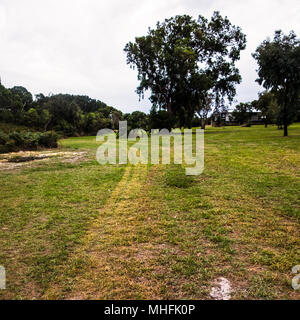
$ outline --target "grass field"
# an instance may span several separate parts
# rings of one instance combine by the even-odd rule
[[[0,170],[0,264],[6,268],[7,280],[7,290],[0,290],[0,299],[210,299],[209,292],[216,278],[225,277],[232,283],[232,299],[300,299],[300,292],[291,289],[292,267],[300,264],[300,124],[290,126],[288,139],[275,127],[266,128],[258,126],[248,128],[233,127],[219,128],[208,128],[205,133],[205,169],[203,175],[187,178],[182,167],[177,165],[112,165],[100,166],[95,159],[95,152],[98,145],[93,137],[71,138],[61,141],[61,150],[87,150],[87,160],[65,164],[56,158],[51,161],[27,164],[14,170]]]

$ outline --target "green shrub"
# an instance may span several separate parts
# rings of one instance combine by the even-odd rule
[[[24,145],[25,141],[24,137],[24,133],[18,132],[13,132],[9,134],[9,138],[11,142],[11,144],[15,145],[17,147],[22,147]]]
[[[59,137],[57,133],[53,132],[47,132],[40,134],[39,141],[39,145],[43,147],[50,148],[57,148],[58,144],[57,143]]]
[[[9,138],[7,134],[2,131],[0,131],[0,145],[4,145],[8,142]]]
[[[24,139],[24,143],[23,145],[25,149],[29,149],[29,150],[33,149],[37,149],[39,146],[39,137],[40,133],[38,133],[26,132],[23,137]]]
[[[56,132],[47,132],[43,133],[37,132],[13,132],[6,134],[0,130],[0,152],[9,152],[21,150],[36,150],[40,148],[55,148],[58,146],[57,141],[59,137]]]

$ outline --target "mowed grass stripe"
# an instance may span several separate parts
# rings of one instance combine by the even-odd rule
[[[143,165],[137,166],[128,166],[122,179],[112,194],[105,207],[99,211],[99,215],[93,223],[83,241],[83,245],[77,249],[69,262],[70,267],[63,271],[63,276],[59,281],[60,286],[52,288],[46,293],[45,298],[90,299],[119,299],[152,298],[159,297],[155,291],[155,278],[152,284],[151,279],[145,274],[151,274],[153,267],[150,262],[153,258],[153,254],[157,251],[152,239],[159,235],[159,230],[156,226],[156,221],[150,219],[154,211],[159,210],[159,203],[155,203],[149,196],[149,190],[153,182],[152,178],[156,175],[156,168]],[[69,287],[66,291],[66,283],[69,283]]]

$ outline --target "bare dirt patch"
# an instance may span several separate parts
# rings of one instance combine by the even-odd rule
[[[232,291],[230,282],[226,278],[220,277],[220,278],[215,280],[214,285],[211,290],[210,295],[214,300],[230,300],[231,298],[231,291]]]
[[[19,168],[27,165],[31,165],[33,163],[39,163],[47,161],[50,161],[54,159],[60,159],[64,163],[74,163],[82,161],[86,158],[87,152],[65,152],[61,151],[57,152],[47,151],[21,151],[19,152],[15,152],[3,154],[0,155],[0,170],[11,170]]]

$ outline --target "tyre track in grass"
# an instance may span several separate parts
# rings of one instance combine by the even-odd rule
[[[56,283],[45,293],[44,298],[49,299],[138,299],[144,299],[159,298],[159,286],[152,274],[157,267],[155,263],[160,251],[165,246],[153,241],[160,233],[156,218],[161,204],[150,196],[150,192],[157,168],[145,165],[127,166],[122,179],[112,193],[104,208],[99,210],[99,215],[92,224],[81,244],[75,251],[70,260],[66,269],[62,271]]]

